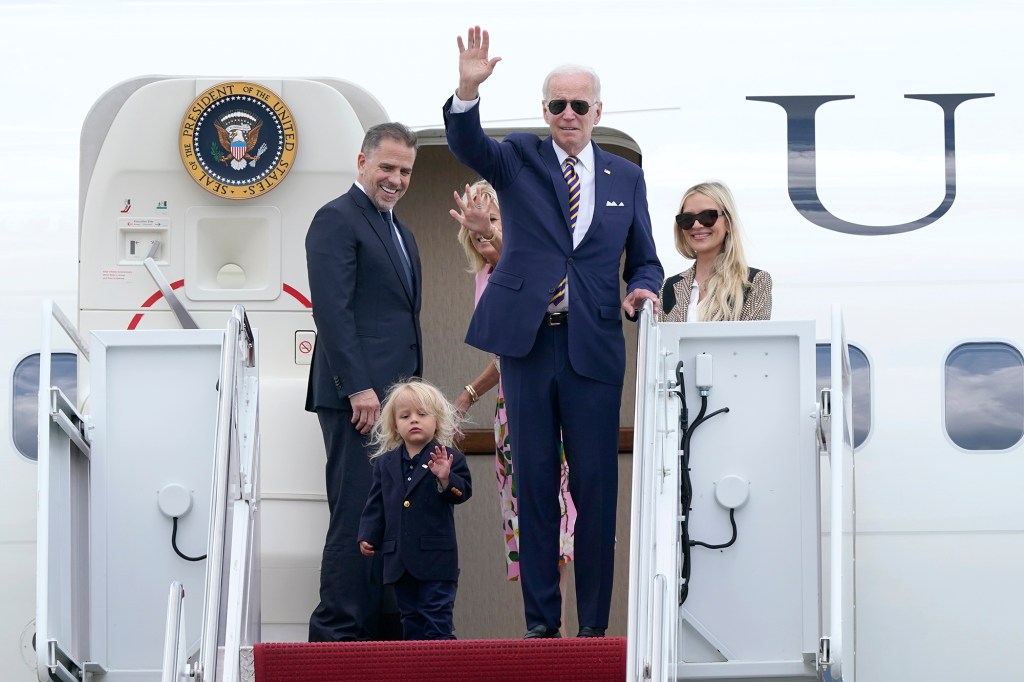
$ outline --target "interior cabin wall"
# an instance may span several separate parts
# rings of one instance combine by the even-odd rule
[[[470,455],[468,460],[474,485],[473,498],[455,511],[460,558],[460,577],[454,613],[456,636],[461,639],[488,639],[521,638],[526,629],[519,581],[508,581],[506,576],[505,545],[495,477],[494,456]],[[618,458],[619,480],[616,531],[615,573],[608,636],[625,636],[627,626],[630,531],[631,484],[632,457],[621,453]],[[568,564],[568,583],[563,624],[567,636],[574,636],[578,630],[574,580],[575,561]]]
[[[445,144],[423,144],[419,149],[410,187],[395,211],[415,233],[423,267],[423,301],[421,320],[424,342],[424,377],[439,386],[452,401],[485,367],[491,356],[463,343],[473,307],[474,280],[456,236],[458,225],[447,212],[455,206],[452,194],[477,178],[474,173],[456,160]],[[518,638],[525,630],[520,586],[506,579],[505,544],[497,488],[493,447],[493,423],[496,393],[493,389],[471,409],[467,426],[469,459],[474,485],[474,498],[456,510],[460,554],[461,574],[455,613],[456,633],[459,638]],[[615,581],[609,635],[623,636],[626,629],[631,477],[631,450],[634,403],[636,330],[634,323],[624,322],[627,348],[627,367],[620,418],[624,448],[620,448]],[[569,565],[565,628],[570,637],[578,628],[572,570],[574,563]],[[609,150],[638,162],[637,153],[613,146]]]

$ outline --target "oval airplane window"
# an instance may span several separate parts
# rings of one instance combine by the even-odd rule
[[[871,389],[870,366],[866,354],[856,346],[849,345],[851,372],[851,383],[853,398],[854,447],[860,447],[868,437],[871,426]],[[821,390],[830,384],[831,350],[829,343],[816,344],[816,372],[817,378],[816,395],[820,395]]]
[[[12,427],[11,431],[16,449],[26,458],[33,461],[38,460],[38,419],[39,353],[25,357],[15,368],[12,377]],[[77,355],[72,353],[52,353],[51,378],[52,384],[60,388],[72,403],[76,402],[77,384]]]
[[[999,342],[961,344],[951,351],[945,362],[944,400],[946,432],[955,444],[967,450],[1004,450],[1012,447],[1024,437],[1024,357],[1015,347]]]

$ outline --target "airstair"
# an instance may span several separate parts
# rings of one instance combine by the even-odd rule
[[[238,680],[244,677],[245,658],[240,653],[259,640],[259,492],[258,375],[256,341],[241,305],[234,308],[224,330],[93,331],[86,344],[60,309],[47,302],[40,367],[38,564],[36,648],[38,679],[125,681]],[[78,347],[80,359],[88,359],[89,412],[78,409],[57,388],[48,388],[53,318]]]
[[[630,565],[627,680],[846,680],[855,680],[852,413],[849,360],[840,309],[831,311],[830,381],[817,396],[815,327],[813,322],[657,323],[648,315],[640,322],[634,453],[632,525]]]
[[[647,309],[640,318],[630,557],[628,637],[599,640],[468,640],[437,642],[260,643],[259,572],[259,451],[257,339],[241,306],[235,306],[224,330],[92,331],[86,344],[60,309],[47,303],[39,385],[49,386],[49,356],[55,321],[88,361],[88,411],[72,404],[56,387],[40,390],[39,549],[37,668],[40,681],[283,682],[290,680],[590,680],[855,681],[853,611],[853,472],[849,366],[840,311],[833,311],[830,386],[816,396],[813,322],[762,322],[719,324],[658,324]]]

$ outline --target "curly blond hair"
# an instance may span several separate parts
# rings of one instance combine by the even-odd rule
[[[374,459],[401,446],[403,442],[397,430],[395,412],[397,399],[404,396],[410,397],[416,404],[434,417],[436,421],[436,430],[432,437],[446,447],[452,447],[454,437],[458,428],[458,419],[456,409],[436,386],[422,379],[411,379],[397,382],[388,389],[381,411],[380,417],[372,429],[369,444],[371,448],[370,459]]]

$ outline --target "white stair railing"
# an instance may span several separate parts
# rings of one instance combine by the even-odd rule
[[[164,647],[161,682],[182,682],[189,677],[185,644],[184,607],[184,601],[185,593],[183,585],[177,581],[173,581],[169,589],[166,626],[165,630]]]
[[[91,446],[85,420],[63,392],[51,385],[54,321],[78,348],[80,358],[88,360],[88,350],[74,326],[60,308],[49,299],[44,303],[39,363],[38,423],[37,526],[36,637],[37,675],[40,680],[77,680],[84,670],[102,671],[87,663],[90,637],[88,621],[89,549],[85,531],[89,517],[89,491],[78,472],[89,470]]]
[[[222,350],[210,523],[201,638],[198,656],[192,671],[196,680],[236,682],[239,678],[239,649],[259,640],[258,485],[258,371],[254,336],[242,306],[237,305],[229,320]]]

